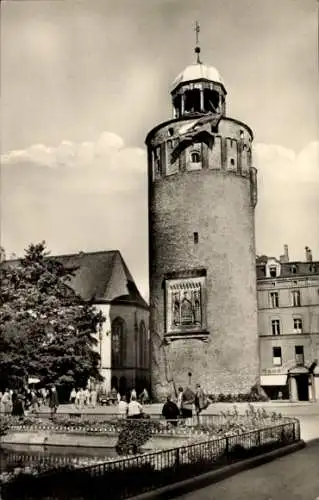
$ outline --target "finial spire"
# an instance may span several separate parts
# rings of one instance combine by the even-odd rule
[[[195,28],[194,28],[196,36],[196,40],[195,53],[197,56],[197,64],[201,64],[200,55],[201,50],[200,47],[199,40],[200,26],[198,21],[196,21],[195,24]]]

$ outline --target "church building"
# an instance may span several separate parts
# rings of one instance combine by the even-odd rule
[[[109,392],[114,386],[122,394],[134,387],[140,393],[145,388],[150,389],[149,313],[147,304],[142,297],[126,264],[120,252],[116,251],[82,252],[74,254],[51,256],[49,257],[58,261],[66,268],[74,271],[74,275],[68,283],[73,290],[84,300],[93,304],[97,310],[102,312],[105,320],[98,334],[97,343],[97,349],[100,355],[100,372],[103,377],[102,388],[105,392]],[[7,260],[3,264],[13,266],[19,262],[18,260]]]

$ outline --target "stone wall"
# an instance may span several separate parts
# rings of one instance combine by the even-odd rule
[[[149,139],[149,153],[150,165],[149,176],[150,294],[151,310],[150,327],[152,346],[152,379],[154,392],[159,396],[172,389],[172,384],[185,386],[188,382],[188,372],[192,373],[192,383],[199,382],[210,393],[235,393],[248,391],[256,381],[259,373],[258,350],[254,226],[254,203],[251,196],[251,182],[246,173],[250,168],[248,164],[235,171],[225,168],[213,169],[214,149],[210,150],[207,166],[191,172],[187,164],[189,158],[181,155],[181,160],[187,163],[176,175],[164,176],[152,181],[152,150],[156,145],[159,136],[164,137],[165,133],[159,128],[152,139],[152,132]],[[200,268],[207,270],[205,295],[207,322],[206,342],[197,338],[183,338],[173,341],[165,336],[165,274]],[[239,134],[243,128],[247,137],[249,129],[233,121],[223,119],[217,133],[221,134],[236,130]],[[198,233],[198,243],[194,242],[194,232]]]

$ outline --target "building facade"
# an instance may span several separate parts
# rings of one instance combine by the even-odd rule
[[[139,393],[145,388],[150,389],[149,320],[149,313],[148,306],[140,294],[120,252],[116,251],[84,252],[49,257],[62,263],[66,268],[75,272],[68,285],[84,300],[94,305],[101,312],[106,319],[96,337],[97,342],[96,349],[100,355],[100,372],[104,379],[101,385],[104,391],[108,392],[114,387],[123,394],[134,387]],[[19,263],[18,259],[14,261],[9,260],[1,264],[14,266]]]
[[[76,272],[70,283],[71,287],[84,299],[94,304],[96,308],[103,313],[105,320],[97,337],[97,349],[100,355],[100,373],[104,377],[103,386],[106,393],[114,387],[122,393],[134,387],[139,394],[145,387],[149,389],[150,385],[149,328],[149,316],[148,305],[140,295],[133,278],[124,261],[119,251],[100,251],[102,252],[82,253],[53,257],[62,262],[66,268],[75,268]]]
[[[244,123],[226,115],[226,89],[218,71],[213,67],[202,64],[198,58],[197,63],[186,68],[174,81],[171,93],[174,115],[172,119],[153,128],[147,136],[149,193],[149,244],[151,364],[152,388],[155,395],[159,398],[179,385],[200,382],[209,393],[236,393],[249,391],[259,378],[255,250],[255,208],[257,201],[257,181],[252,159],[253,131]]]
[[[315,401],[319,399],[319,368],[317,364],[319,357],[319,262],[313,262],[310,249],[306,246],[306,257],[304,262],[289,262],[288,248],[285,244],[284,254],[278,259],[271,257],[259,257],[257,263],[258,322],[261,377],[261,385],[271,399],[284,398],[292,401],[305,400]]]

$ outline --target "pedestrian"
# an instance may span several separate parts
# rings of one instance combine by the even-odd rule
[[[118,408],[119,417],[122,419],[126,418],[128,410],[128,405],[126,400],[126,396],[124,395],[119,402],[118,407]]]
[[[23,399],[23,396],[16,391],[14,391],[12,397],[12,416],[24,417]]]
[[[31,405],[31,401],[32,397],[31,395],[31,391],[28,386],[27,388],[26,386],[25,393],[25,409],[28,411]]]
[[[85,392],[83,388],[80,388],[79,393],[79,406],[82,407],[84,406],[85,402]]]
[[[140,396],[141,403],[143,404],[147,404],[149,401],[149,397],[148,392],[146,388],[144,388]]]
[[[193,391],[188,387],[183,391],[182,395],[181,408],[181,412],[182,418],[184,418],[186,422],[190,423],[189,419],[191,419],[193,414],[193,407],[195,400],[195,395]]]
[[[48,392],[46,388],[44,387],[40,389],[42,401],[43,405],[46,405],[48,401],[47,402],[48,396]]]
[[[169,396],[168,394],[166,403],[163,405],[162,414],[166,420],[170,422],[172,425],[177,426],[177,420],[180,413],[179,409],[176,403],[172,401],[172,399],[170,395]]]
[[[114,386],[111,390],[111,395],[110,393],[111,399],[111,401],[113,405],[115,405],[117,401],[117,391],[115,387]]]
[[[39,403],[37,395],[35,390],[34,389],[30,391],[30,395],[31,411],[33,413],[37,412],[37,410],[39,407]]]
[[[94,387],[91,391],[91,400],[90,398],[91,405],[94,409],[95,408],[97,403],[97,391]]]
[[[179,409],[181,415],[181,410],[183,395],[183,391],[184,391],[183,387],[179,387],[178,389],[177,404],[178,407]]]
[[[87,406],[89,405],[90,399],[90,393],[88,388],[87,388],[83,390],[83,404]]]
[[[117,393],[117,403],[119,404],[121,400],[121,395],[119,391]]]
[[[135,419],[142,418],[143,412],[143,408],[141,404],[137,401],[136,396],[131,395],[131,399],[128,405],[127,412],[127,417],[131,419]]]
[[[137,398],[137,393],[134,387],[131,391],[130,399],[131,401],[134,397],[135,401]]]
[[[200,422],[200,413],[205,409],[208,407],[208,399],[200,385],[201,384],[196,384],[196,389],[194,401],[196,414],[197,418],[197,423],[199,426]]]
[[[70,403],[74,405],[75,403],[76,398],[76,394],[77,394],[75,389],[74,387],[71,391],[70,396],[70,400],[69,398]]]
[[[81,395],[80,392],[79,388],[76,392],[75,402],[75,406],[79,407],[80,405],[80,398]]]
[[[49,404],[51,415],[51,419],[53,419],[56,414],[59,404],[58,395],[55,386],[52,386],[50,391],[49,398]]]
[[[2,397],[1,402],[3,408],[3,412],[6,414],[10,413],[11,409],[11,400],[10,393],[8,389],[6,389]]]

